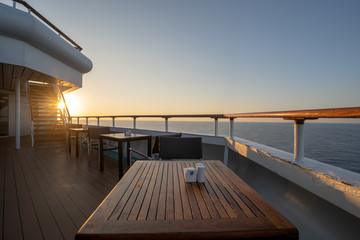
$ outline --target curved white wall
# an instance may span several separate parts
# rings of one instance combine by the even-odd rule
[[[32,69],[74,84],[81,86],[82,74],[89,72],[92,68],[92,63],[87,57],[77,50],[42,23],[30,14],[0,3],[0,62],[28,67]]]

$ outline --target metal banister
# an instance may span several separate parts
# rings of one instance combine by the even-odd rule
[[[61,36],[69,42],[77,49],[80,51],[83,49],[74,41],[63,32],[59,29],[47,19],[30,5],[26,2],[23,0],[13,0],[13,2],[16,2],[23,5],[26,8],[50,27]]]
[[[214,119],[214,135],[218,136],[218,119],[229,119],[229,138],[234,139],[234,118],[282,118],[285,120],[294,120],[294,160],[298,161],[304,158],[304,124],[305,120],[314,120],[320,118],[360,118],[360,107],[350,107],[348,108],[315,109],[309,110],[281,111],[271,112],[244,113],[234,114],[195,114],[173,115],[121,115],[99,116],[72,116],[77,119],[79,123],[80,118],[86,118],[86,125],[88,125],[88,118],[96,118],[99,126],[100,118],[112,118],[113,123],[113,127],[115,127],[115,118],[133,118],[133,128],[136,129],[136,118],[161,118],[165,119],[165,131],[168,132],[168,118],[210,118]],[[224,162],[227,162],[228,152],[227,146],[225,147],[224,156]]]

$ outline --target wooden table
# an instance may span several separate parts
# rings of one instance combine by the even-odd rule
[[[68,148],[70,153],[71,151],[71,133],[75,133],[76,139],[76,157],[80,156],[79,155],[79,133],[83,133],[88,131],[87,129],[83,128],[69,128],[68,131]]]
[[[75,239],[194,239],[218,239],[241,238],[265,238],[298,239],[298,229],[269,204],[232,171],[219,161],[202,161],[206,168],[206,183],[185,183],[183,176],[183,167],[195,166],[195,162],[165,161],[136,161],[136,162],[77,233]]]
[[[120,180],[123,176],[123,160],[122,143],[125,142],[127,143],[127,149],[129,149],[131,140],[132,141],[145,140],[147,140],[148,144],[148,148],[147,150],[148,156],[151,156],[151,143],[152,137],[151,135],[137,134],[132,133],[131,135],[127,136],[123,133],[111,133],[109,134],[100,134],[99,138],[100,150],[100,170],[103,171],[104,169],[103,145],[103,139],[111,140],[112,141],[116,141],[118,144],[118,149],[119,171],[119,178]],[[128,160],[128,164],[130,164],[129,159],[129,153],[127,153]]]

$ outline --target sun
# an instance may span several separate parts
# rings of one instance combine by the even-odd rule
[[[71,115],[76,115],[80,114],[80,113],[82,109],[81,102],[76,93],[67,93],[69,94],[65,94],[64,96],[66,103],[66,104]]]

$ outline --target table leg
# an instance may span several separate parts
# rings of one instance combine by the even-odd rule
[[[100,171],[103,171],[104,169],[104,162],[103,147],[103,140],[100,136],[99,141],[100,148],[99,146],[100,156],[100,164],[99,162]]]
[[[71,152],[71,132],[69,131],[67,131],[68,144],[68,148],[70,154]]]
[[[122,142],[120,141],[118,141],[118,153],[119,169],[119,181],[123,176],[123,159],[122,146]]]
[[[79,135],[78,137],[79,133],[77,131],[76,133],[76,157],[80,156],[79,155]]]
[[[151,145],[152,137],[151,136],[147,139],[148,143],[148,151],[147,149],[148,153],[148,156],[151,157]]]

